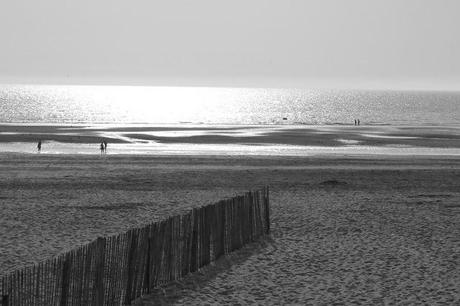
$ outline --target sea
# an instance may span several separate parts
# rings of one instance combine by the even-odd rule
[[[56,86],[34,85],[0,85],[0,123],[19,123],[94,124],[163,124],[167,123],[178,124],[184,123],[207,124],[249,124],[254,125],[281,124],[325,125],[353,123],[356,118],[369,125],[460,125],[460,92],[410,91],[328,90],[255,88],[176,87],[114,86]]]
[[[59,154],[99,154],[99,145],[90,142],[82,144],[78,142],[79,137],[93,137],[92,139],[110,139],[110,153],[130,154],[207,155],[350,155],[453,155],[460,156],[460,92],[375,90],[321,90],[282,88],[161,87],[128,86],[0,85],[0,152],[27,153],[36,153],[36,140],[44,138],[42,153]],[[38,125],[62,126],[54,132],[48,131],[48,136],[32,128]],[[359,129],[353,129],[357,120],[361,123]],[[69,127],[80,126],[80,130],[69,130]],[[73,141],[59,141],[64,136]],[[10,126],[17,126],[22,128],[12,130]],[[134,125],[135,133],[130,131]]]

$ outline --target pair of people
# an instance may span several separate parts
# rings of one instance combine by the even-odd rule
[[[355,126],[359,126],[360,124],[360,120],[358,119],[354,119],[354,124]]]
[[[101,154],[106,154],[107,152],[107,141],[103,140],[102,142],[101,140],[100,146]],[[38,153],[40,153],[42,148],[42,142],[40,139],[37,144],[37,149]]]
[[[107,141],[103,140],[102,142],[101,140],[100,147],[101,155],[104,154],[108,153],[107,152]]]

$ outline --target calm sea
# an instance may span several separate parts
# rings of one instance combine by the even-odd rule
[[[460,92],[360,91],[337,91],[288,89],[237,88],[177,87],[96,86],[46,86],[0,85],[0,123],[112,123],[116,124],[143,123],[153,124],[158,123],[252,124],[352,124],[356,117],[366,124],[415,125],[460,125]]]

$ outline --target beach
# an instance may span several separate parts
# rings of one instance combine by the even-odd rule
[[[301,1],[140,1],[49,1],[1,1],[0,16],[0,306],[61,305],[309,305],[460,305],[460,1]]]
[[[2,153],[0,161],[0,227],[0,265],[3,273],[48,258],[103,235],[113,234],[237,194],[266,185],[270,186],[272,217],[272,232],[270,238],[245,248],[203,270],[138,301],[139,305],[170,304],[342,304],[457,304],[460,300],[460,191],[460,159],[448,156],[409,157],[399,156],[303,156],[179,156],[71,154],[32,154]]]
[[[108,141],[108,153],[113,154],[148,155],[203,155],[212,156],[216,155],[255,156],[329,156],[340,157],[345,155],[354,156],[382,155],[387,156],[460,156],[460,129],[458,125],[431,125],[427,126],[397,125],[363,125],[359,126],[349,125],[279,125],[167,124],[122,124],[118,125],[108,124],[0,124],[0,153],[36,153],[38,140],[42,141],[41,153],[52,154],[98,154],[101,141]]]

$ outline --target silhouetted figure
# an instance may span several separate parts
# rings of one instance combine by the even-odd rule
[[[357,120],[355,118],[354,120],[354,124],[356,127],[357,123]]]
[[[107,151],[107,141],[104,140],[103,142],[104,146],[104,152],[106,155]]]
[[[359,127],[360,123],[360,120],[358,118],[357,120],[357,124]]]
[[[100,146],[101,155],[104,154],[104,143],[102,142],[101,141]]]
[[[39,140],[37,146],[38,153],[42,152],[41,151],[42,144],[41,140]]]

